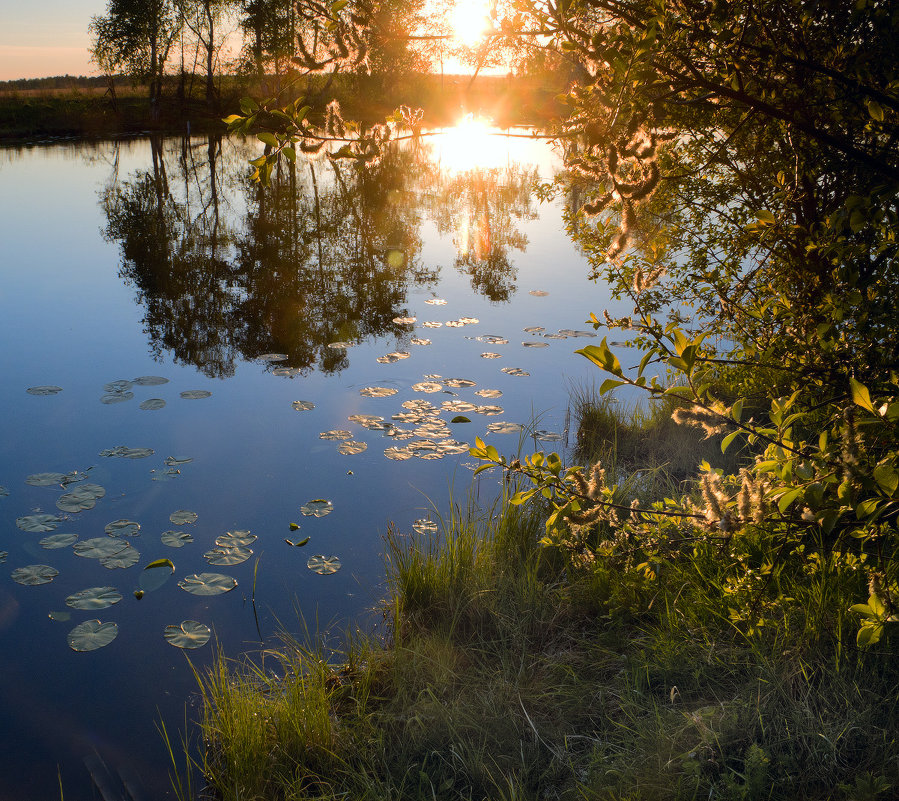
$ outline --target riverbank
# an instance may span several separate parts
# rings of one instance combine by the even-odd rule
[[[221,117],[238,109],[241,96],[264,97],[275,92],[280,84],[272,78],[264,82],[234,77],[221,81],[216,102],[212,108],[199,93],[199,81],[180,92],[174,78],[166,88],[160,108],[153,114],[145,88],[118,77],[111,85],[102,78],[64,78],[0,83],[0,142],[12,143],[40,138],[111,137],[152,131],[169,134],[225,132]],[[333,84],[316,102],[321,109],[335,97],[353,118],[380,120],[402,104],[425,109],[427,125],[453,125],[462,113],[480,113],[493,119],[498,126],[546,124],[559,110],[553,97],[563,89],[537,79],[486,76],[472,82],[469,76],[416,75],[391,80],[355,78]],[[296,88],[284,92],[284,103],[300,93]],[[367,82],[377,80],[376,90],[368,91]],[[384,98],[372,104],[370,97]]]
[[[279,653],[234,663],[223,656],[201,680],[204,705],[202,773],[217,798],[228,799],[658,799],[871,799],[888,797],[899,784],[899,742],[897,728],[899,670],[888,652],[860,652],[855,646],[855,619],[845,612],[860,592],[858,575],[835,564],[810,574],[800,562],[781,559],[777,575],[749,586],[754,571],[764,577],[776,546],[759,528],[725,550],[711,541],[697,542],[690,557],[636,566],[601,548],[548,547],[538,543],[544,531],[540,511],[501,502],[494,510],[463,509],[444,523],[440,539],[391,531],[385,540],[389,595],[383,606],[389,634],[382,640],[355,633],[339,653],[290,640]],[[735,593],[757,593],[754,622],[736,621],[727,614]]]

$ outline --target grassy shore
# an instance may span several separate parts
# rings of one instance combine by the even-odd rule
[[[863,653],[855,649],[855,622],[847,611],[859,592],[859,575],[837,558],[812,573],[781,555],[777,575],[764,574],[774,549],[762,526],[725,547],[699,540],[687,557],[635,568],[596,549],[541,547],[542,510],[510,505],[501,499],[493,509],[458,509],[436,539],[390,531],[385,541],[389,595],[383,606],[390,636],[349,635],[340,653],[288,639],[281,650],[235,662],[223,656],[200,680],[203,698],[201,771],[213,797],[224,799],[449,799],[520,801],[524,799],[870,799],[895,797],[899,781],[899,665],[889,644]],[[753,574],[763,580],[746,587],[759,611],[751,623],[731,620],[726,611],[735,585]]]

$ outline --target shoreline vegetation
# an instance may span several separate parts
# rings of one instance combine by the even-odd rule
[[[660,560],[639,572],[598,556],[603,549],[540,545],[547,509],[510,504],[515,486],[490,508],[455,502],[439,536],[407,535],[391,528],[384,539],[388,592],[383,608],[386,637],[351,632],[338,650],[328,650],[319,638],[285,639],[283,648],[233,661],[221,653],[212,668],[197,677],[202,697],[200,762],[172,774],[180,799],[448,799],[520,801],[524,799],[844,799],[858,801],[889,797],[899,784],[899,757],[895,723],[899,702],[899,669],[889,650],[863,652],[855,647],[854,618],[846,613],[864,578],[835,564],[810,573],[800,561],[782,566],[759,597],[767,619],[754,629],[734,624],[725,611],[734,580],[770,565],[777,544],[761,530],[747,533],[731,558],[710,540],[698,540],[691,559]],[[646,463],[657,452],[652,439],[663,415],[639,409],[621,412],[580,392],[580,456],[602,452],[605,465],[626,465],[635,448]],[[659,463],[651,481],[630,481],[629,491],[648,503],[679,481]],[[695,434],[678,444],[700,460],[707,447]],[[207,785],[198,797],[197,772]]]
[[[238,106],[243,96],[263,97],[277,92],[288,82],[272,75],[263,80],[228,75],[219,78],[216,105],[211,108],[202,95],[202,76],[195,76],[180,93],[177,79],[171,75],[165,87],[157,119],[153,119],[147,88],[124,76],[106,77],[59,77],[0,82],[0,144],[13,144],[40,138],[93,138],[157,132],[166,134],[201,133],[226,133],[222,117]],[[472,112],[489,116],[499,128],[521,125],[545,126],[561,110],[554,97],[565,88],[549,78],[480,75],[474,81],[467,75],[410,74],[394,79],[383,76],[339,76],[315,104],[314,110],[321,112],[332,99],[337,99],[344,111],[355,119],[378,121],[402,105],[424,108],[426,126],[454,125],[462,114]],[[285,88],[280,97],[286,104],[309,89],[306,80],[292,88]]]

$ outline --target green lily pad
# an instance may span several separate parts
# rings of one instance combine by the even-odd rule
[[[73,550],[76,555],[85,558],[100,559],[112,556],[120,552],[129,547],[126,541],[114,538],[106,537],[97,537],[78,542],[73,546]]]
[[[10,493],[8,489],[0,484],[0,497],[8,497]]]
[[[67,641],[70,648],[77,652],[85,652],[95,650],[108,645],[115,639],[118,633],[117,623],[111,622],[102,622],[97,619],[82,622],[68,633]]]
[[[492,423],[487,424],[487,430],[495,433],[508,434],[517,433],[521,431],[523,427],[521,424],[505,421]]]
[[[334,508],[331,501],[324,499],[312,499],[302,506],[300,510],[303,515],[308,516],[322,517],[332,512]]]
[[[412,527],[414,531],[420,534],[435,534],[438,530],[438,526],[436,522],[428,519],[419,519],[413,522]]]
[[[315,408],[314,403],[307,401],[297,400],[292,403],[292,409],[299,411],[306,411],[311,410]]]
[[[33,514],[17,518],[16,525],[21,530],[31,533],[43,533],[51,531],[55,529],[62,520],[55,515],[47,514]]]
[[[177,548],[183,547],[187,543],[193,542],[193,536],[186,532],[170,530],[162,533],[161,538],[162,543],[170,547]]]
[[[143,376],[133,379],[132,383],[141,386],[156,386],[169,383],[169,379],[158,376]]]
[[[54,385],[41,385],[32,387],[26,389],[26,393],[36,396],[46,396],[55,395],[62,391],[62,388]]]
[[[162,558],[151,562],[144,567],[142,571],[138,582],[140,589],[146,592],[153,591],[162,587],[175,572],[175,567],[172,561],[166,558]]]
[[[52,567],[45,565],[36,564],[18,568],[12,571],[11,576],[14,581],[20,584],[28,586],[42,585],[50,582],[58,575],[59,571]]]
[[[165,458],[164,463],[166,466],[173,467],[178,467],[193,462],[193,457],[179,458],[170,456]]]
[[[130,545],[125,545],[127,546],[113,555],[100,558],[100,564],[107,569],[126,569],[132,567],[139,561],[140,553]]]
[[[189,574],[177,584],[186,591],[199,596],[212,596],[222,594],[233,590],[237,585],[237,580],[230,576],[216,573]]]
[[[57,611],[53,610],[48,613],[48,617],[52,620],[60,622],[65,622],[70,620],[72,616],[70,612],[66,611]]]
[[[350,440],[341,443],[338,447],[338,452],[343,455],[355,455],[363,452],[368,448],[367,443],[359,441]]]
[[[235,547],[222,547],[211,549],[204,553],[204,557],[209,564],[217,566],[231,566],[243,563],[254,553],[251,548],[237,546]]]
[[[114,393],[108,393],[100,398],[101,403],[108,405],[124,402],[134,398],[134,393],[129,391],[128,392]]]
[[[465,416],[461,415],[457,415],[451,419],[450,423],[470,423],[471,419]]]
[[[104,392],[109,393],[122,393],[126,392],[132,388],[133,382],[123,379],[107,383],[103,387]]]
[[[166,405],[166,401],[162,399],[155,398],[151,399],[148,399],[142,402],[138,407],[142,410],[158,410],[164,408]]]
[[[210,397],[212,393],[210,391],[202,390],[188,390],[180,393],[180,397],[184,399],[204,399]]]
[[[4,563],[7,559],[9,554],[8,555],[8,551],[0,551],[0,564]]]
[[[534,436],[537,440],[544,441],[562,441],[562,435],[556,432],[542,429],[534,430]]]
[[[394,388],[371,386],[360,389],[360,394],[367,397],[379,398],[382,397],[388,397],[397,394],[398,390]]]
[[[102,487],[95,484],[85,483],[62,495],[56,502],[56,507],[65,512],[75,513],[93,508],[97,500],[105,496],[106,490]]]
[[[198,514],[195,512],[187,510],[179,510],[172,513],[169,518],[172,523],[176,525],[194,524],[198,518]]]
[[[59,486],[65,478],[65,474],[57,472],[44,472],[30,475],[25,479],[25,483],[32,486],[41,486],[45,487],[54,486]]]
[[[335,573],[340,569],[341,565],[340,559],[336,556],[326,557],[322,555],[316,555],[309,558],[307,562],[307,567],[314,572],[323,575],[327,575]]]
[[[104,528],[105,532],[111,537],[134,537],[139,536],[141,527],[138,522],[123,518],[109,522]]]
[[[109,607],[121,601],[123,596],[115,587],[106,586],[85,589],[68,596],[65,601],[66,605],[72,608],[83,610],[97,610]]]
[[[166,641],[173,646],[185,649],[194,649],[202,647],[209,641],[211,634],[210,628],[204,624],[191,620],[185,620],[179,624],[166,626],[163,636]]]
[[[226,548],[245,547],[251,545],[258,539],[257,535],[252,534],[248,531],[232,531],[220,536],[216,538],[215,543],[217,546]]]
[[[39,541],[39,545],[45,549],[58,549],[67,547],[78,541],[78,534],[69,533],[67,534],[57,534],[48,536],[43,538]]]
[[[99,455],[102,457],[116,457],[134,459],[149,457],[156,452],[150,448],[132,448],[124,446],[118,446],[114,448],[101,451]]]
[[[156,474],[151,478],[151,481],[166,482],[178,477],[181,473],[179,469],[173,468],[172,467],[159,471],[153,470],[149,471]]]

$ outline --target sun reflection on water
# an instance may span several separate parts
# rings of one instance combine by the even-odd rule
[[[506,167],[510,162],[508,138],[491,126],[490,122],[472,114],[468,114],[453,127],[445,129],[434,138],[433,149],[436,161],[443,170],[455,172]]]

